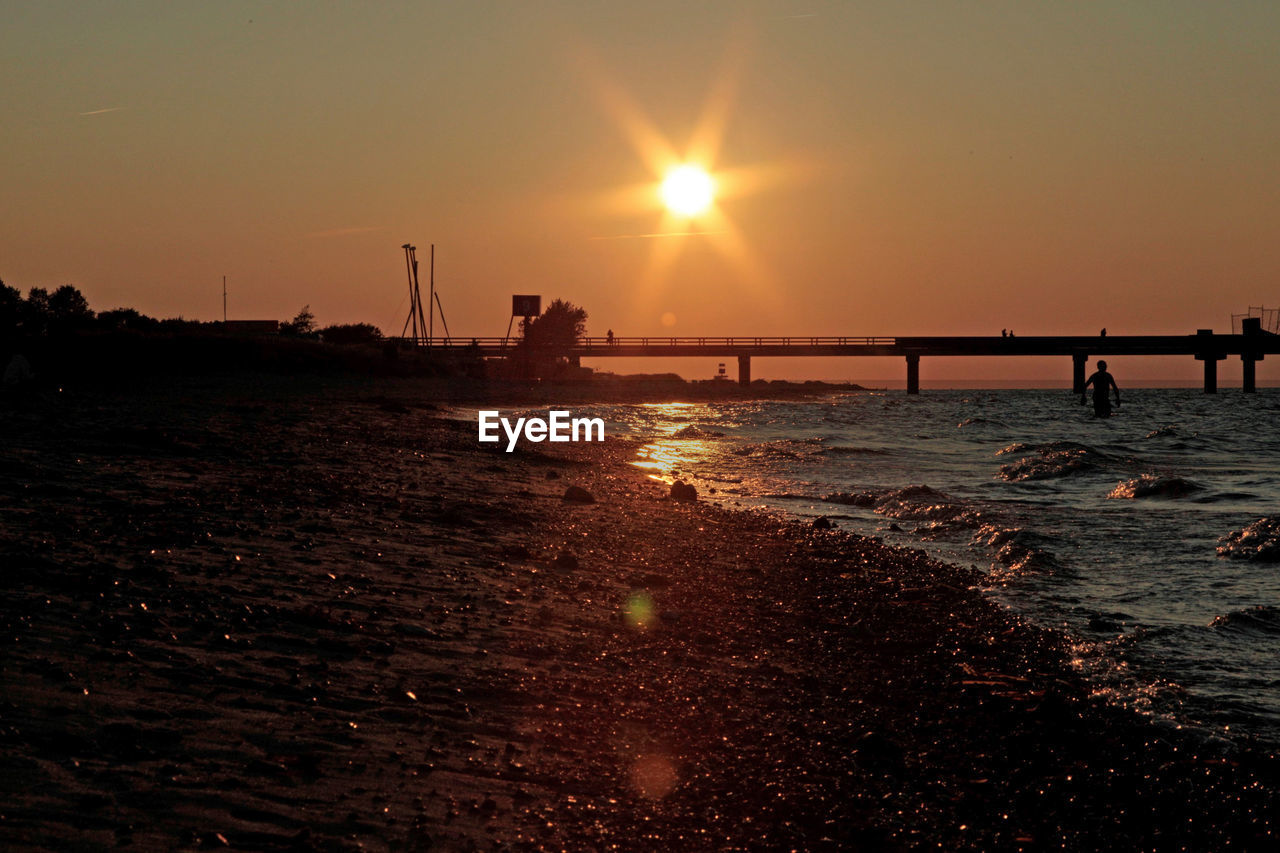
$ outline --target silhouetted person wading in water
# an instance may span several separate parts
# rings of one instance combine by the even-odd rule
[[[1108,417],[1112,414],[1108,391],[1114,391],[1116,408],[1120,407],[1120,394],[1114,379],[1108,371],[1106,361],[1099,360],[1097,364],[1097,370],[1086,382],[1081,394],[1081,403],[1084,404],[1086,400],[1086,392],[1091,384],[1093,388],[1093,404],[1095,415],[1099,417]]]

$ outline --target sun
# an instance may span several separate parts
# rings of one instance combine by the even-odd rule
[[[715,191],[715,183],[709,174],[703,169],[695,165],[686,164],[675,168],[668,172],[661,185],[661,197],[667,208],[674,214],[687,217],[693,217],[703,213],[709,209],[714,199]]]

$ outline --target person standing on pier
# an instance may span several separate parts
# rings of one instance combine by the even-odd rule
[[[1111,415],[1111,406],[1108,391],[1114,391],[1116,408],[1120,407],[1120,393],[1112,375],[1107,370],[1107,363],[1100,359],[1097,363],[1097,369],[1093,375],[1089,377],[1081,391],[1081,404],[1086,403],[1086,392],[1091,384],[1093,388],[1093,406],[1096,417],[1105,418]]]

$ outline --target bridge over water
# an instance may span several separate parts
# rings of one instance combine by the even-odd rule
[[[583,358],[628,357],[737,357],[739,383],[749,384],[752,357],[901,357],[906,361],[907,394],[919,394],[919,366],[922,358],[948,356],[1042,356],[1071,357],[1073,364],[1073,389],[1078,393],[1083,390],[1087,360],[1092,357],[1123,356],[1190,356],[1203,362],[1205,393],[1217,393],[1217,363],[1229,357],[1242,358],[1244,392],[1256,391],[1256,363],[1266,355],[1280,353],[1280,336],[1262,331],[1257,322],[1246,319],[1241,334],[1214,334],[1210,329],[1183,336],[1014,336],[814,337],[789,336],[777,337],[582,337],[567,354],[576,365]],[[519,351],[518,339],[487,338],[435,338],[418,344],[436,351],[468,351],[487,357],[511,355]]]

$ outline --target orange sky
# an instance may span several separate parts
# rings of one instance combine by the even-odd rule
[[[97,310],[129,305],[152,315],[220,319],[222,275],[230,277],[230,317],[287,319],[308,303],[321,323],[370,322],[396,335],[407,311],[401,243],[436,244],[437,281],[451,330],[460,335],[503,334],[512,292],[564,298],[587,308],[591,334],[993,334],[1179,333],[1229,328],[1230,313],[1280,300],[1280,169],[1280,7],[1270,3],[1113,2],[1084,4],[852,2],[282,4],[228,0],[216,3],[4,3],[1,36],[0,278],[18,289],[76,283]],[[664,146],[681,157],[697,146],[728,191],[709,216],[664,223],[654,169]],[[760,360],[756,377],[900,378],[895,361]],[[922,378],[995,376],[1069,378],[1069,362],[974,360],[923,365]],[[1115,362],[1117,377],[1197,377],[1194,361]],[[642,237],[669,229],[712,232],[682,237]],[[1259,379],[1280,379],[1276,363],[1264,361]],[[707,376],[715,364],[695,364],[684,372]],[[1239,375],[1238,363],[1224,363],[1223,382]]]

